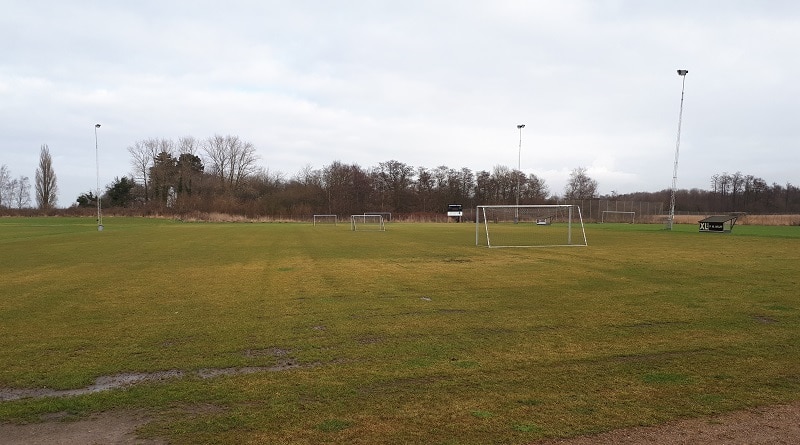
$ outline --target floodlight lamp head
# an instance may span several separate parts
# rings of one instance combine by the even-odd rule
[[[525,128],[525,124],[518,124],[517,127],[519,129]]]
[[[95,128],[100,128],[101,126],[101,124],[97,123],[99,124],[95,124]]]
[[[678,75],[682,76],[686,76],[684,75],[688,74],[688,70],[678,69],[677,71]]]

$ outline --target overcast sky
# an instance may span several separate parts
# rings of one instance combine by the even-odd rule
[[[571,169],[585,166],[603,194],[662,190],[671,187],[682,85],[676,69],[687,69],[677,187],[709,189],[711,174],[738,171],[764,178],[769,183],[800,183],[800,1],[507,0],[476,1],[370,0],[84,1],[0,0],[0,160],[14,176],[34,176],[42,143],[49,146],[60,190],[58,206],[66,207],[97,184],[94,123],[98,123],[100,187],[132,171],[127,147],[139,139],[235,135],[256,145],[260,167],[291,177],[305,167],[321,168],[335,161],[370,167],[394,159],[415,167],[490,170],[500,164],[544,178],[552,194],[562,194]],[[523,124],[521,162],[519,124]]]

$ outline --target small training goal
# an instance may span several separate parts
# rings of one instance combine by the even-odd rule
[[[352,231],[385,231],[385,225],[383,216],[378,214],[364,214],[360,215],[351,215],[351,227]]]
[[[635,211],[610,211],[606,210],[601,212],[601,223],[626,223],[633,224],[635,221]]]
[[[568,246],[587,246],[587,242],[580,207],[573,205],[483,205],[476,208],[476,245],[491,247],[545,247]]]
[[[313,217],[313,226],[322,225],[334,225],[334,226],[338,224],[338,216],[330,214],[314,214]]]

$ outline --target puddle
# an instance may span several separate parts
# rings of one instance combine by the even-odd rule
[[[301,367],[298,363],[291,361],[286,361],[273,366],[267,367],[211,368],[201,369],[195,372],[186,372],[179,370],[171,370],[146,373],[123,373],[114,375],[98,377],[93,384],[86,387],[66,390],[56,390],[43,388],[31,389],[0,388],[0,402],[11,401],[28,398],[69,397],[89,394],[132,386],[137,384],[177,379],[189,376],[194,376],[204,379],[226,376],[244,375],[259,373],[284,371]]]

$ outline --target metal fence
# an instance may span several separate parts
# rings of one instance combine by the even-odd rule
[[[665,215],[666,209],[663,202],[634,201],[607,199],[597,198],[599,199],[575,200],[560,200],[557,204],[567,204],[576,205],[580,207],[583,218],[585,222],[593,222],[600,221],[604,211],[635,212],[637,222],[644,222],[654,217],[661,218]]]

